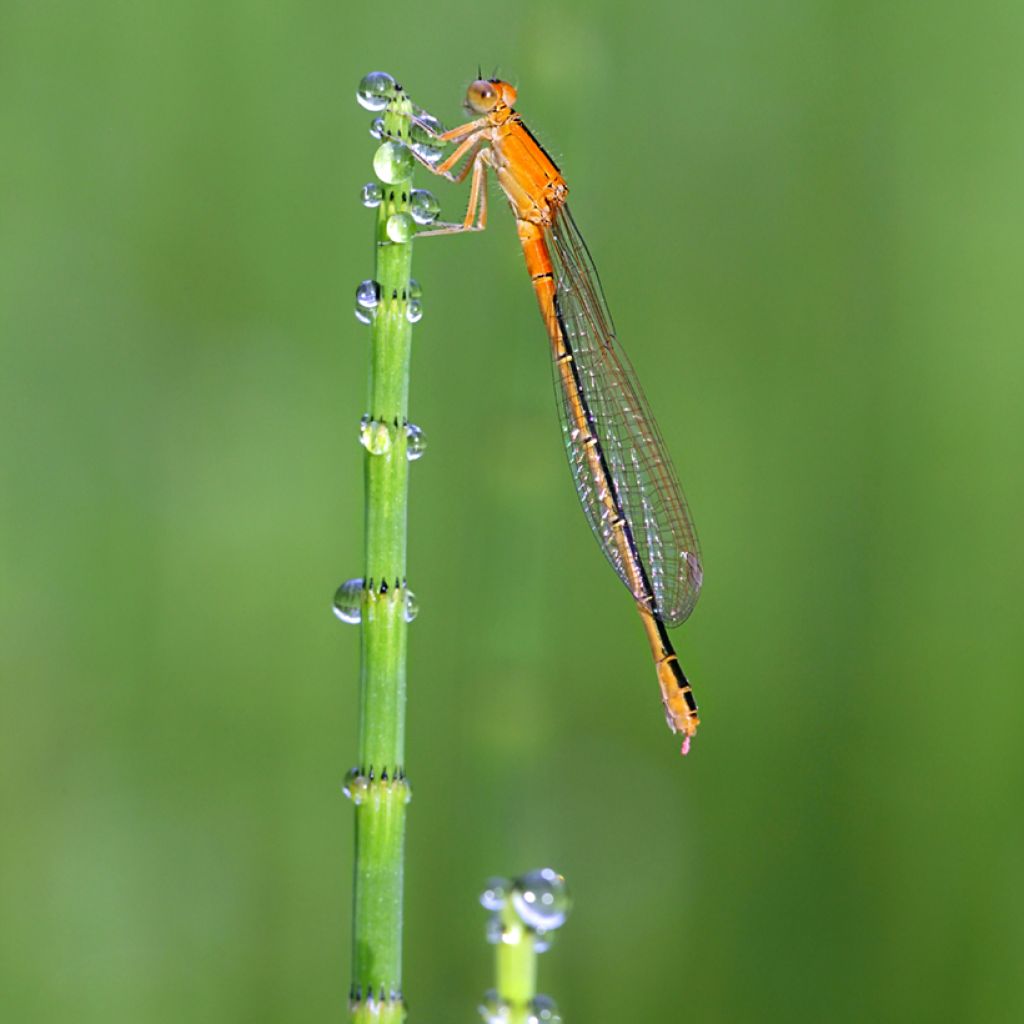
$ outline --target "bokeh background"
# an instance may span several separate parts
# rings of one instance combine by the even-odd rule
[[[355,434],[365,395],[367,332],[351,316],[355,283],[372,274],[371,216],[356,200],[375,149],[353,91],[363,72],[385,68],[450,125],[478,63],[517,82],[522,112],[565,171],[622,336],[677,460],[703,543],[707,588],[677,640],[705,719],[688,761],[665,729],[641,625],[579,514],[560,443],[545,342],[508,213],[497,201],[485,235],[424,241],[414,253],[427,315],[416,329],[411,411],[430,443],[413,472],[409,575],[423,608],[411,632],[408,767],[416,793],[409,829],[406,988],[415,1021],[469,1021],[492,973],[476,894],[485,878],[550,863],[569,876],[576,909],[540,975],[571,1021],[1018,1021],[1024,1018],[1022,575],[1024,571],[1023,7],[1010,3],[735,2],[634,4],[528,0],[513,8],[437,2],[421,8],[316,2],[6,3],[0,11],[0,290],[2,458],[0,985],[4,1018],[21,1022],[338,1021],[346,1016],[352,815],[338,784],[354,757],[358,633],[330,616],[330,595],[361,563],[361,453]],[[459,214],[463,192],[438,186],[447,216]]]

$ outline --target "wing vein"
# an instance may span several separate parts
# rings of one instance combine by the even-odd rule
[[[566,376],[555,363],[555,381],[569,461],[581,506],[605,555],[636,600],[671,627],[687,619],[699,596],[703,575],[697,537],[678,478],[635,373],[616,336],[594,263],[567,206],[562,206],[545,232],[555,275],[555,313],[576,367],[572,376],[587,413],[587,428],[582,430]],[[619,513],[626,519],[628,544],[621,543]],[[593,457],[594,438],[604,458]]]

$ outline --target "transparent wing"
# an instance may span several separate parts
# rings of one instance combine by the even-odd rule
[[[555,380],[570,465],[583,510],[606,556],[636,600],[667,625],[676,626],[689,616],[699,596],[703,575],[696,533],[676,474],[632,366],[618,343],[594,263],[566,205],[559,209],[545,235],[551,254],[555,279],[555,310],[576,368],[570,381],[555,363]],[[580,409],[585,408],[585,426],[581,428]]]

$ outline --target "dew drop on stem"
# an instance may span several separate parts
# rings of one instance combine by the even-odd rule
[[[408,179],[412,173],[414,165],[414,157],[406,146],[394,140],[390,140],[383,143],[374,154],[373,161],[374,171],[383,182],[390,184],[395,184]]]
[[[405,432],[406,434],[406,450],[407,458],[410,462],[419,460],[424,455],[427,445],[427,443],[425,435],[421,428],[414,424],[406,424]]]
[[[333,612],[339,620],[348,624],[360,624],[362,617],[363,591],[363,578],[353,578],[344,582],[336,591],[333,603]]]
[[[372,455],[385,455],[390,451],[392,444],[392,434],[388,424],[381,421],[372,419],[369,414],[365,414],[360,421],[359,441],[362,446]]]
[[[571,903],[565,879],[551,868],[543,868],[528,873],[517,879],[512,891],[512,902],[517,914],[528,928],[545,932],[559,928],[565,922]]]
[[[487,880],[479,898],[480,903],[486,910],[494,912],[499,911],[505,906],[512,883],[507,878],[495,877]]]
[[[414,222],[409,213],[401,212],[390,215],[386,223],[386,233],[390,241],[401,244],[406,243],[412,238],[414,231]]]
[[[409,211],[417,225],[425,226],[434,222],[440,214],[440,204],[432,192],[422,189],[415,189],[411,191]]]
[[[386,72],[375,71],[369,73],[361,80],[357,89],[357,100],[364,109],[376,112],[384,110],[396,91],[396,83],[394,78]]]

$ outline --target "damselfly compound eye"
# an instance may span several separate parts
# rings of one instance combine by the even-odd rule
[[[481,79],[472,83],[467,90],[467,105],[479,113],[485,113],[493,109],[498,102],[499,94],[495,84],[489,81]]]

